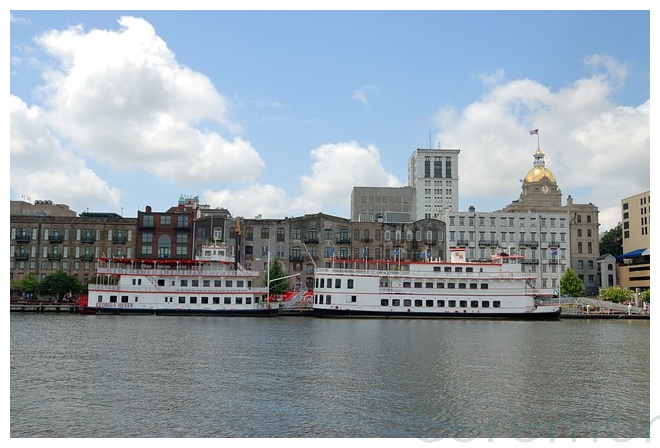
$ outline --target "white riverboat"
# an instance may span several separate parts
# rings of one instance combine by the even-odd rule
[[[331,268],[319,268],[315,270],[313,311],[316,317],[460,318],[485,319],[559,319],[561,307],[548,304],[543,292],[534,286],[534,276],[521,270],[521,256],[496,255],[490,262],[463,262],[465,255],[464,250],[452,250],[451,261],[397,262],[380,261],[375,265],[359,260],[352,262],[333,262]]]
[[[227,246],[215,244],[211,246],[203,246],[201,254],[194,260],[103,258],[99,259],[96,275],[89,284],[87,300],[81,300],[78,304],[81,311],[91,313],[181,315],[277,316],[277,308],[267,301],[268,291],[266,286],[262,287],[259,272],[245,269],[230,255]]]

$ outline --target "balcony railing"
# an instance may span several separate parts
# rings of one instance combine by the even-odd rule
[[[345,237],[339,236],[338,238],[337,236],[336,242],[339,244],[350,244],[351,240],[349,237]]]
[[[48,237],[48,241],[51,243],[62,243],[63,240],[61,235],[52,235]]]
[[[537,242],[539,241],[531,240],[520,240],[518,243],[519,246],[528,246],[537,247],[539,243]]]
[[[47,255],[47,259],[50,261],[58,261],[62,259],[62,255],[60,254],[54,253],[50,253]]]
[[[81,238],[81,242],[91,244],[95,242],[95,237],[90,235],[86,235]]]
[[[94,256],[90,254],[84,254],[80,256],[80,260],[83,261],[92,261],[94,260]]]
[[[479,246],[496,246],[500,243],[499,242],[498,240],[488,239],[482,239],[484,240],[479,240]]]
[[[123,237],[113,237],[112,242],[115,244],[125,244],[126,242],[126,238],[122,236]]]
[[[14,259],[24,261],[29,259],[29,255],[26,253],[19,253],[14,255]]]
[[[17,235],[16,238],[16,242],[21,243],[28,243],[30,240],[30,236],[28,235]]]

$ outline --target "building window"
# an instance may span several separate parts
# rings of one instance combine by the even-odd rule
[[[177,218],[177,226],[180,227],[188,227],[188,215],[179,215]]]

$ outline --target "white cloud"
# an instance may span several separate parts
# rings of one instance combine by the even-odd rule
[[[620,199],[649,190],[650,128],[650,100],[635,107],[625,107],[614,104],[609,97],[625,77],[625,69],[609,57],[599,55],[588,59],[590,67],[596,62],[599,68],[606,68],[606,73],[579,80],[567,87],[555,92],[537,82],[529,80],[516,80],[496,85],[481,98],[460,111],[446,107],[436,113],[436,123],[441,130],[436,137],[446,147],[461,148],[459,164],[461,210],[480,202],[499,201],[490,211],[501,208],[520,196],[520,184],[511,180],[522,178],[532,166],[538,139],[529,135],[529,130],[538,128],[541,148],[545,154],[546,167],[553,172],[562,191],[564,203],[569,194],[576,203],[593,203],[600,208],[601,231],[615,226],[620,219]]]
[[[386,186],[393,187],[402,185],[400,181],[386,171],[381,164],[379,149],[373,146],[361,147],[357,142],[350,142],[326,144],[314,149],[310,153],[313,160],[310,173],[300,177],[299,194],[293,195],[281,188],[271,185],[255,185],[239,190],[205,191],[204,201],[213,204],[218,204],[229,209],[236,216],[250,216],[260,214],[267,218],[273,217],[294,216],[322,211],[332,214],[334,210],[342,210],[341,217],[350,209],[349,199],[354,186]]]
[[[209,183],[221,178],[228,182],[248,182],[257,180],[264,167],[264,162],[249,142],[236,137],[227,139],[218,132],[198,128],[199,123],[214,123],[230,132],[239,132],[241,128],[229,120],[226,100],[215,89],[207,77],[177,63],[174,56],[149,23],[139,18],[121,17],[119,31],[97,30],[86,32],[79,26],[62,31],[54,30],[39,36],[38,41],[44,50],[57,59],[58,65],[46,74],[44,90],[49,94],[45,110],[45,119],[58,137],[69,141],[71,149],[117,169],[142,168],[161,178],[181,183]]]
[[[10,184],[12,189],[24,196],[33,199],[48,199],[69,205],[72,210],[82,210],[91,204],[101,204],[114,209],[120,209],[120,191],[111,187],[86,166],[84,161],[62,148],[58,140],[52,136],[43,120],[43,112],[37,107],[28,108],[24,102],[11,94],[9,102],[11,127],[10,136]]]
[[[373,85],[367,85],[359,89],[353,91],[351,98],[365,105],[369,103],[368,92],[378,90],[378,87]]]

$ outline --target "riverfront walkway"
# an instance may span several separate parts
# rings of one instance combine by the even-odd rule
[[[650,312],[641,307],[632,306],[586,297],[581,297],[577,298],[561,298],[567,302],[561,303],[562,309],[560,319],[583,318],[622,319],[650,319]]]

